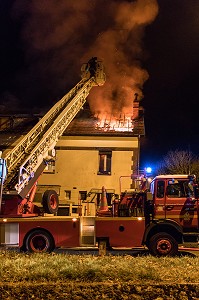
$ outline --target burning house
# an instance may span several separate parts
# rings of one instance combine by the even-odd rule
[[[59,139],[55,147],[56,153],[56,159],[49,162],[38,182],[37,193],[35,197],[35,201],[41,201],[44,191],[49,190],[55,190],[59,196],[60,203],[60,207],[67,208],[70,213],[75,212],[80,201],[90,201],[95,203],[99,202],[102,191],[102,186],[105,187],[109,204],[115,195],[121,193],[121,190],[133,189],[131,175],[138,173],[139,163],[139,145],[140,137],[144,135],[144,118],[142,109],[139,105],[139,101],[135,98],[131,113],[127,114],[121,112],[115,116],[108,114],[95,115],[91,113],[90,107],[87,102],[70,124]],[[1,144],[0,146],[4,153],[15,146],[16,143],[31,129],[41,116],[18,115],[10,116],[5,115],[0,117],[0,128]]]
[[[47,167],[39,181],[38,190],[39,199],[44,190],[49,189],[55,189],[59,195],[60,204],[73,206],[77,205],[79,201],[99,201],[102,187],[105,186],[107,194],[108,202],[111,202],[113,195],[121,193],[120,189],[124,190],[132,188],[132,183],[131,174],[137,174],[139,163],[139,143],[140,137],[144,135],[144,122],[143,111],[139,107],[139,103],[134,101],[134,109],[135,119],[130,116],[122,114],[117,117],[105,116],[104,118],[92,115],[88,104],[84,105],[84,109],[80,111],[76,117],[67,128],[62,136],[59,140],[56,146],[56,160]]]

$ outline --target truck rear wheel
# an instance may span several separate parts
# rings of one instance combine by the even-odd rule
[[[59,204],[59,199],[57,194],[56,191],[52,190],[46,190],[43,195],[42,201],[43,207],[45,212],[51,214],[56,214],[58,210]]]
[[[178,251],[178,244],[177,242],[171,235],[164,232],[160,232],[151,237],[151,238],[149,241],[149,245],[148,247],[151,254],[157,256],[173,256],[177,255]]]
[[[54,243],[50,234],[43,230],[33,230],[27,237],[25,243],[25,247],[27,251],[32,252],[42,253],[45,252],[51,252],[54,248]]]

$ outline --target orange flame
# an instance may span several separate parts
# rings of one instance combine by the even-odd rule
[[[104,131],[108,131],[127,132],[132,132],[134,127],[133,124],[132,116],[123,114],[124,115],[120,115],[120,117],[107,116],[105,115],[98,116],[99,121],[98,121],[96,125],[96,129]]]

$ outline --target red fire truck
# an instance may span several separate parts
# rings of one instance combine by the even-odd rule
[[[103,85],[105,77],[102,63],[93,57],[89,62],[82,67],[82,80],[51,109],[35,126],[31,131],[18,142],[14,148],[3,155],[0,159],[0,177],[1,181],[0,198],[0,246],[15,246],[25,251],[36,252],[50,252],[56,248],[87,247],[95,247],[105,243],[107,247],[126,247],[131,248],[143,246],[148,248],[153,255],[177,255],[179,245],[198,246],[198,192],[194,176],[184,175],[164,175],[155,177],[151,183],[150,187],[146,186],[147,178],[135,177],[135,189],[121,194],[113,199],[111,206],[107,206],[106,191],[104,186],[102,189],[101,200],[94,214],[89,214],[89,208],[93,203],[86,202],[80,204],[77,216],[57,216],[58,204],[58,195],[52,190],[45,192],[42,200],[43,208],[37,207],[33,202],[38,179],[48,162],[54,159],[54,147],[65,129],[84,104],[91,88],[96,85]],[[86,204],[87,210],[83,209]]]

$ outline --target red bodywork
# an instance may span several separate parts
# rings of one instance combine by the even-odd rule
[[[198,217],[199,209],[198,200],[194,198],[188,194],[188,182],[187,178],[177,178],[174,184],[168,183],[172,180],[170,179],[161,178],[161,176],[157,176],[159,177],[154,182],[154,216],[157,219],[171,219],[175,221],[181,225],[185,229],[198,229]]]
[[[56,247],[78,247],[80,243],[79,240],[80,240],[79,235],[80,237],[80,227],[79,220],[73,221],[73,219],[72,218],[62,217],[35,217],[37,218],[33,218],[29,219],[29,218],[23,219],[19,221],[19,246],[20,248],[23,244],[24,239],[28,232],[29,232],[34,229],[44,229],[48,231],[53,237],[55,244]]]
[[[131,217],[127,218],[115,217],[117,218],[112,218],[106,217],[108,218],[96,218],[96,237],[109,238],[109,243],[111,247],[138,247],[142,245],[142,240],[145,229],[145,220]]]
[[[19,222],[19,247],[22,247],[24,241],[28,233],[35,229],[43,229],[49,232],[53,237],[56,247],[81,247],[81,241],[80,237],[81,233],[80,227],[80,218],[74,219],[70,217],[38,217],[34,218],[29,218],[15,219],[15,222]],[[95,222],[95,232],[96,240],[103,238],[108,238],[110,247],[137,247],[141,246],[142,242],[142,238],[144,233],[145,227],[145,220],[131,217],[132,218],[122,218],[106,217],[102,218],[100,217],[96,217]]]

